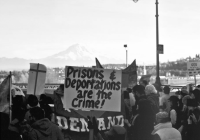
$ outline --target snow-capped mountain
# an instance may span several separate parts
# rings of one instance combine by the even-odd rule
[[[95,48],[92,50],[78,44],[76,44],[69,47],[65,50],[51,56],[46,57],[41,59],[38,59],[28,60],[20,58],[0,58],[0,70],[14,70],[29,69],[29,63],[40,63],[45,65],[48,67],[56,67],[75,66],[92,66],[96,65],[95,61],[95,57],[97,57],[102,64],[121,63],[125,63],[124,60],[122,60],[116,56],[116,53],[114,56],[114,51],[112,55],[109,51],[108,53],[110,53],[111,54],[106,54],[101,52],[95,51]]]

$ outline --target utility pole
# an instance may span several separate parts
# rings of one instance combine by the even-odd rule
[[[126,67],[128,67],[127,60],[127,54],[128,56],[127,49],[127,45],[125,43],[124,47],[126,50]]]
[[[158,13],[158,3],[159,5],[158,0],[156,0],[156,4],[155,2],[156,6],[156,82],[154,83],[158,84],[156,85],[160,87],[161,85],[159,74],[159,68],[160,70],[159,65],[159,54],[158,50],[159,42],[159,29],[158,16],[159,16]]]

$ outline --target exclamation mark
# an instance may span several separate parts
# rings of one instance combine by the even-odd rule
[[[102,108],[105,102],[105,99],[104,99],[101,104],[101,108]]]

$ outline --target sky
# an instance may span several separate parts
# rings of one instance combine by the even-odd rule
[[[139,62],[148,64],[149,63],[156,63],[156,33],[155,0],[140,0],[136,3],[131,0],[0,0],[0,57],[12,58],[16,57],[28,59],[44,58],[65,50],[72,45],[79,44],[89,49],[93,49],[101,53],[107,53],[108,57],[110,55],[126,60],[126,52],[123,44],[127,44],[128,52],[128,61],[130,62],[135,59]],[[160,55],[160,62],[172,61],[190,56],[195,56],[195,54],[200,54],[200,1],[196,0],[159,0],[159,43],[164,45],[164,54]]]

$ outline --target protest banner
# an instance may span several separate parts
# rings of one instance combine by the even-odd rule
[[[7,76],[0,85],[0,112],[4,112],[9,113],[10,101],[11,103],[10,98],[11,100],[10,91],[11,85],[12,83],[11,74]]]
[[[38,63],[39,64],[34,63],[30,63],[30,67],[29,74],[28,83],[27,94],[30,94],[39,95],[43,93],[44,93],[45,82],[46,78],[46,66]]]
[[[54,108],[56,117],[55,123],[58,124],[59,127],[64,130],[68,130],[76,132],[89,132],[89,130],[87,128],[87,116],[91,115],[91,111],[86,111],[70,109],[70,111],[68,111],[64,109],[63,100],[64,97],[56,91],[54,93]],[[120,107],[121,108],[120,110],[122,111],[118,112],[104,111],[101,113],[102,111],[94,111],[93,114],[97,119],[98,125],[99,130],[102,131],[108,130],[110,129],[112,125],[117,125],[124,126],[124,121],[125,109],[123,99],[123,94],[121,94],[121,101],[122,103]]]
[[[132,65],[129,65],[126,69],[122,70],[122,87],[125,88],[130,87],[128,88],[133,88],[137,83],[137,71],[136,60],[135,60],[130,64]]]
[[[103,67],[97,58],[95,58],[96,64],[96,68],[103,68]]]
[[[122,75],[120,70],[112,70],[95,68],[75,67],[70,66],[66,66],[65,71],[65,83],[64,96],[64,100],[63,104],[65,109],[72,108],[72,109],[91,110],[112,111],[120,111],[121,107],[121,77]]]

